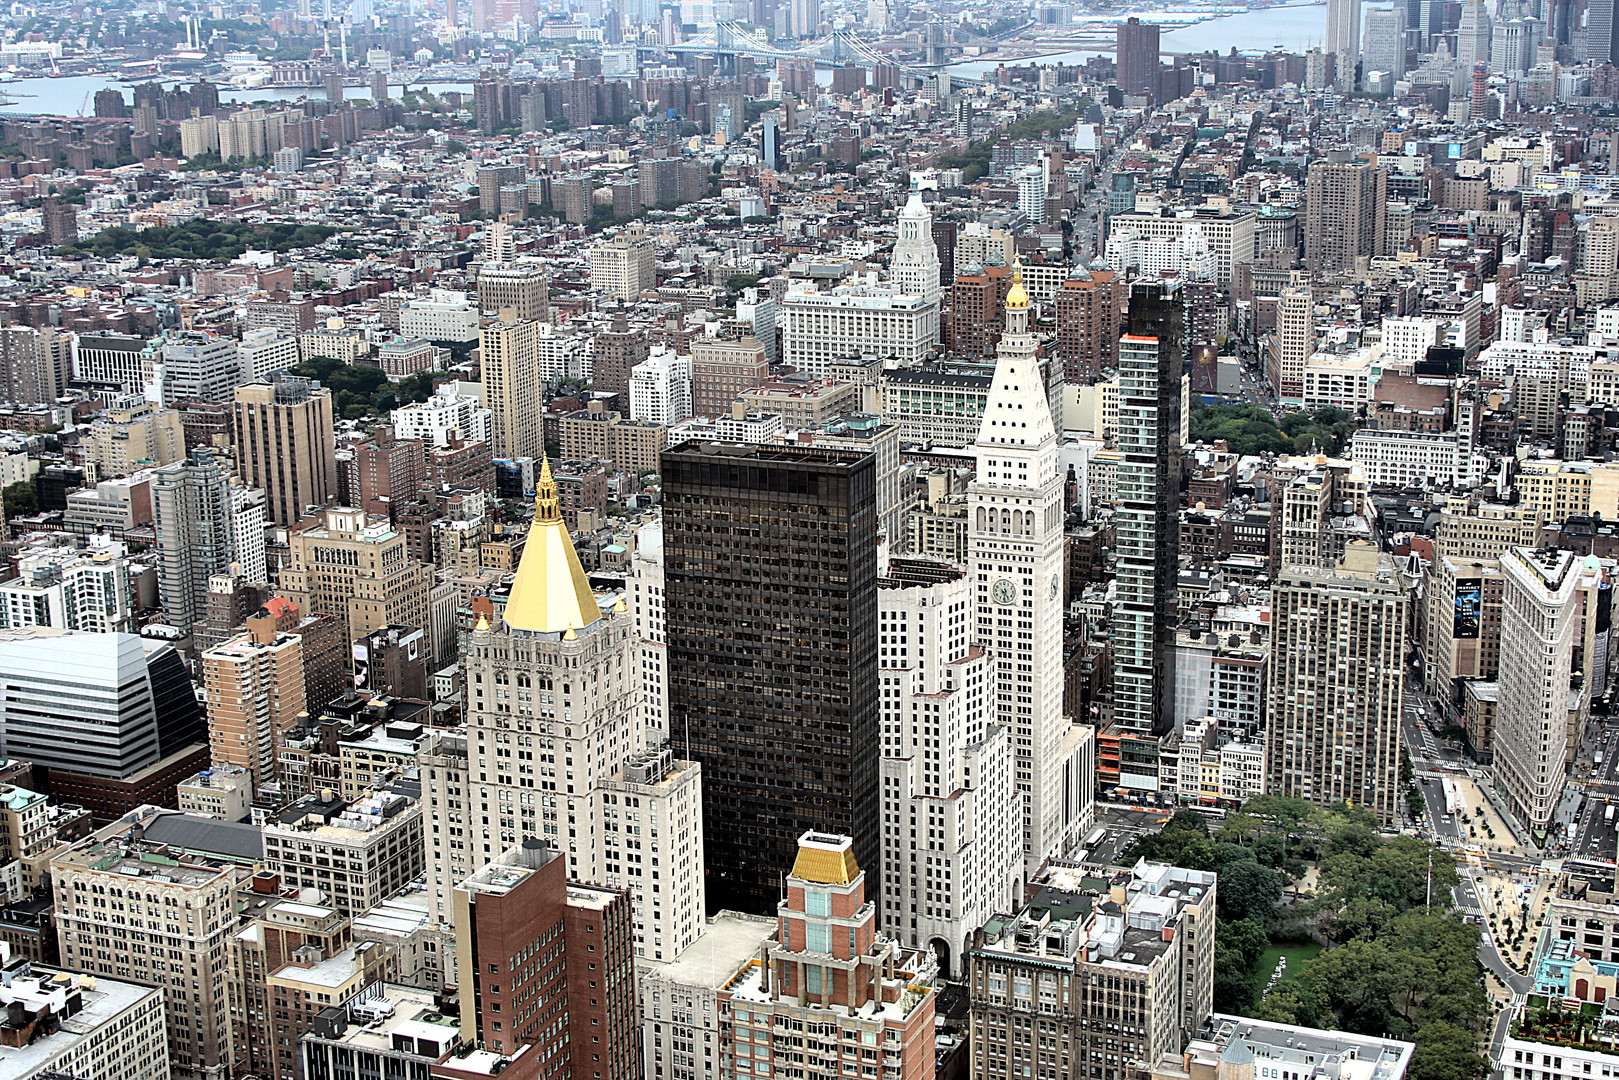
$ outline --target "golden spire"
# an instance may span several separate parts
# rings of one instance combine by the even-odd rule
[[[536,485],[536,510],[534,525],[562,523],[559,494],[550,469],[548,456],[543,456],[541,473]]]
[[[1029,298],[1023,283],[1020,259],[1014,263],[1012,282],[1006,301],[1006,307],[1010,309],[1026,309],[1029,305]]]
[[[478,619],[474,628],[475,632],[489,632],[491,628],[487,615],[484,613],[480,613]]]
[[[602,614],[561,516],[557,487],[550,470],[548,458],[544,458],[536,489],[536,511],[503,615],[508,628],[533,632],[558,633],[567,631],[569,641],[577,637],[577,631],[600,618]]]

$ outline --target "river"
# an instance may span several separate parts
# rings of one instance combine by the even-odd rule
[[[1211,49],[1224,53],[1234,47],[1240,52],[1262,52],[1273,47],[1299,52],[1322,43],[1325,33],[1325,3],[1263,9],[1205,21],[1162,35],[1163,52],[1200,52]],[[129,87],[104,76],[70,76],[58,78],[32,78],[0,83],[0,113],[27,113],[63,116],[92,115],[95,91],[111,86],[123,90],[129,101]],[[318,88],[281,88],[265,87],[246,90],[221,89],[221,100],[236,102],[273,101],[291,102],[305,96],[320,98],[324,92]],[[950,72],[967,77],[982,77],[1004,63],[1028,63],[1029,59],[990,58],[951,65]],[[1079,65],[1098,53],[1091,51],[1070,51],[1037,57],[1039,63]],[[470,83],[433,84],[434,92],[452,91],[471,92]],[[350,86],[348,94],[359,99],[369,97],[368,87]],[[392,84],[390,93],[399,94],[404,85]],[[830,72],[823,70],[821,81],[830,81]]]
[[[113,87],[124,92],[126,103],[132,100],[129,86],[104,76],[67,76],[56,78],[19,79],[11,82],[0,82],[0,113],[31,113],[61,116],[92,116],[94,93],[100,89]],[[241,102],[270,101],[292,102],[302,97],[325,98],[321,88],[283,88],[265,87],[242,90],[221,87],[221,101]],[[431,85],[433,92],[458,91],[471,94],[471,83],[445,83]],[[369,98],[369,86],[348,86],[347,95],[354,98]],[[195,80],[167,77],[159,80],[167,85]],[[390,84],[390,93],[397,96],[407,84]],[[410,83],[415,87],[420,88],[422,83]]]
[[[1210,50],[1225,53],[1234,47],[1241,53],[1261,53],[1274,47],[1298,53],[1323,43],[1326,23],[1326,4],[1307,4],[1263,9],[1203,21],[1162,35],[1161,48],[1164,53],[1198,53]],[[992,72],[1001,64],[1028,63],[1029,59],[1017,60],[994,58],[953,64],[949,71],[967,77],[978,78]],[[1112,54],[1093,51],[1076,50],[1044,55],[1036,59],[1043,64],[1082,65],[1092,57]]]

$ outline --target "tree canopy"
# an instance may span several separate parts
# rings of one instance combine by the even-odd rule
[[[241,222],[208,220],[199,218],[176,226],[158,226],[137,230],[124,226],[116,226],[103,230],[90,239],[57,250],[72,253],[90,253],[104,258],[116,255],[142,255],[150,258],[225,261],[238,257],[250,249],[286,252],[318,245],[341,230],[330,226],[282,224],[253,225]]]
[[[1353,417],[1342,409],[1330,406],[1311,413],[1285,413],[1279,421],[1267,410],[1250,404],[1208,405],[1194,402],[1190,418],[1190,436],[1193,441],[1208,442],[1225,439],[1231,452],[1241,455],[1266,453],[1285,454],[1324,452],[1334,455],[1340,454],[1358,425]]]
[[[334,412],[339,418],[360,419],[373,415],[384,415],[401,405],[427,400],[432,392],[433,372],[421,372],[394,382],[379,368],[366,365],[350,364],[328,357],[312,357],[292,368],[293,374],[315,379],[331,391]]]
[[[1489,1067],[1475,1049],[1489,1015],[1478,957],[1478,931],[1450,911],[1459,873],[1451,855],[1413,836],[1384,834],[1372,812],[1344,804],[1322,808],[1294,798],[1270,795],[1252,798],[1214,829],[1194,810],[1179,810],[1158,833],[1142,836],[1120,853],[1120,863],[1145,858],[1218,874],[1214,990],[1215,1009],[1279,1022],[1406,1038],[1418,1044],[1409,1072],[1410,1080],[1482,1080]],[[1329,947],[1263,996],[1259,991],[1269,971],[1260,969],[1273,942],[1311,940]],[[1295,895],[1309,862],[1317,871],[1313,897]]]

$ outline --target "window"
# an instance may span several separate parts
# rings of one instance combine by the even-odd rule
[[[829,893],[817,891],[805,891],[805,907],[806,913],[812,916],[828,916],[830,912],[830,898]]]

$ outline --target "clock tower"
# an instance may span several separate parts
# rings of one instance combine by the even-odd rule
[[[1047,857],[1067,854],[1090,824],[1094,812],[1095,744],[1093,728],[1072,722],[1064,714],[1062,569],[1064,558],[1063,480],[1059,470],[1057,438],[1030,324],[1029,299],[1018,268],[1005,305],[1005,331],[998,346],[995,372],[975,449],[977,474],[969,490],[969,549],[975,591],[976,639],[992,653],[995,677],[993,717],[1012,734],[1014,785],[1022,803],[1021,842],[1027,874],[1033,874]]]

